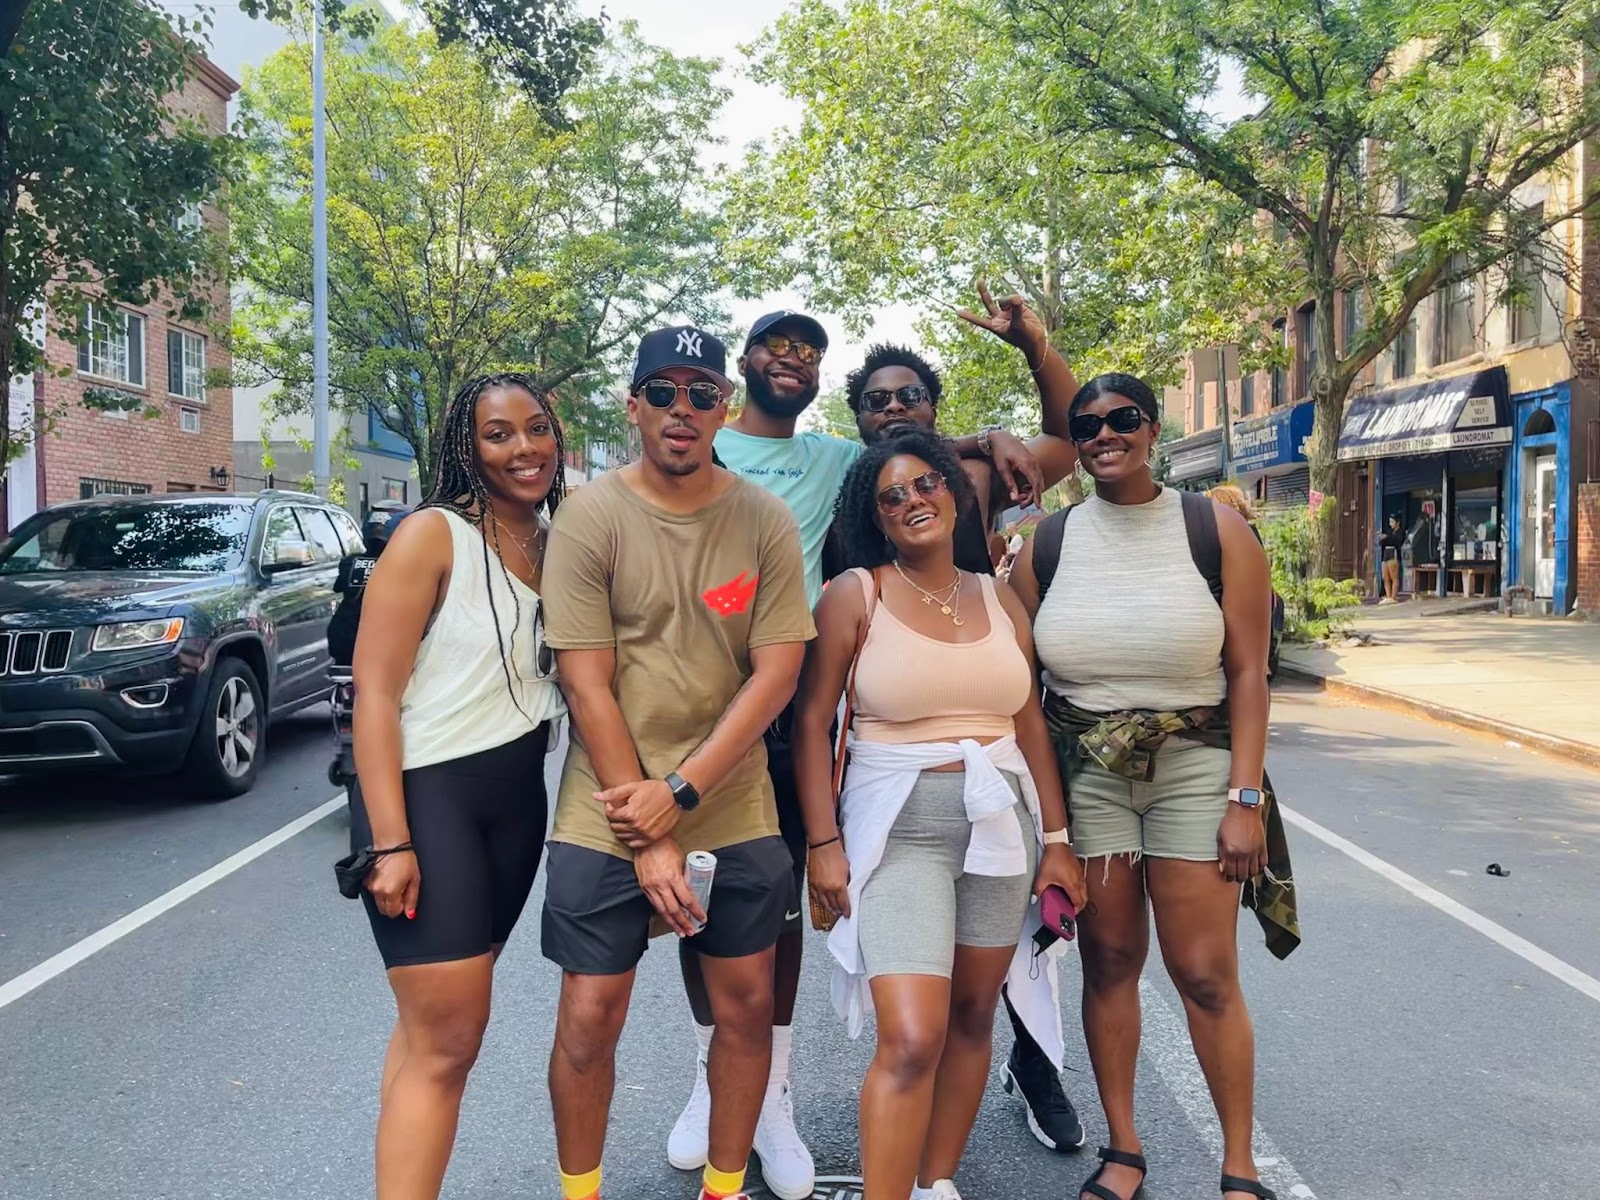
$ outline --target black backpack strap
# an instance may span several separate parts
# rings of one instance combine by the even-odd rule
[[[1031,558],[1037,582],[1039,599],[1042,603],[1058,567],[1063,544],[1065,523],[1072,510],[1070,506],[1058,510],[1042,519],[1034,529]]]
[[[1195,566],[1205,579],[1215,601],[1221,606],[1223,593],[1222,566],[1222,551],[1213,500],[1201,493],[1180,492],[1185,528],[1191,556]]]

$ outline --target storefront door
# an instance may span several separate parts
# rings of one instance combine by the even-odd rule
[[[1555,551],[1557,506],[1556,477],[1556,462],[1554,454],[1545,454],[1535,460],[1532,518],[1534,557],[1534,595],[1539,598],[1553,598],[1556,568],[1556,555]]]

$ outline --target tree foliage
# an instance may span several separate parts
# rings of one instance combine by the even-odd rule
[[[9,4],[0,25],[0,308],[0,382],[35,371],[44,363],[34,332],[42,315],[57,335],[76,341],[86,299],[145,306],[164,299],[175,313],[193,321],[203,316],[219,259],[205,232],[181,228],[179,219],[196,204],[215,195],[228,174],[232,149],[228,137],[213,133],[175,107],[174,100],[194,71],[206,22],[164,15],[141,0],[51,0],[47,3]],[[0,466],[24,452],[33,431],[12,429],[9,405],[0,405]]]
[[[1570,151],[1600,130],[1600,88],[1586,64],[1600,47],[1600,9],[1590,0],[1254,0],[1000,0],[991,8],[1007,52],[1026,63],[1040,90],[1051,137],[1092,145],[1116,171],[1183,176],[1224,192],[1241,206],[1231,237],[1244,245],[1278,246],[1289,269],[1285,286],[1260,297],[1256,312],[1270,316],[1313,299],[1317,369],[1309,385],[1318,406],[1310,458],[1313,489],[1331,492],[1337,436],[1346,398],[1363,369],[1401,332],[1422,300],[1445,286],[1488,274],[1502,300],[1517,286],[1500,267],[1519,256],[1537,255],[1559,270],[1563,242],[1550,234],[1595,201],[1592,182],[1568,186]],[[1224,123],[1206,111],[1222,71],[1238,65],[1256,111],[1247,119]],[[1336,334],[1336,296],[1342,291],[1361,296],[1363,325],[1347,346]],[[1320,574],[1329,567],[1331,505],[1318,536]]]
[[[336,41],[328,70],[328,163],[330,390],[337,405],[358,412],[371,411],[414,449],[425,478],[432,466],[431,433],[442,407],[462,381],[485,371],[519,368],[573,401],[565,411],[576,435],[606,439],[620,420],[619,407],[578,402],[607,380],[643,329],[673,317],[715,321],[711,222],[700,193],[696,148],[704,144],[725,94],[712,82],[714,64],[645,45],[626,25],[606,46],[591,74],[567,93],[558,123],[466,48],[394,27],[359,47]],[[240,277],[251,296],[236,312],[237,353],[249,381],[274,381],[279,413],[306,411],[310,394],[310,123],[305,46],[289,46],[249,79],[242,106],[250,129],[248,182],[236,194],[235,227]]]

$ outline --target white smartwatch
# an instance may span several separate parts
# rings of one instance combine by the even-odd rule
[[[1229,801],[1253,810],[1260,808],[1263,800],[1263,792],[1258,788],[1247,787],[1243,788],[1235,787],[1229,789]]]
[[[1044,831],[1042,840],[1045,845],[1070,845],[1069,832],[1065,829],[1049,831]]]

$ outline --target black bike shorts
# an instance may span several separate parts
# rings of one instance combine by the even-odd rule
[[[806,896],[805,877],[807,862],[807,838],[794,770],[792,747],[792,731],[795,709],[792,701],[764,735],[767,757],[767,769],[774,794],[781,836],[790,855],[796,897]],[[802,929],[802,906],[797,902],[788,912],[787,930]]]
[[[541,941],[543,955],[574,974],[615,975],[634,969],[646,949],[655,909],[640,887],[632,860],[569,843],[550,842]],[[717,862],[704,931],[686,941],[702,954],[725,959],[754,955],[774,945],[784,927],[787,915],[797,907],[790,854],[780,838],[768,836],[714,850]]]
[[[467,959],[484,954],[508,940],[534,884],[546,835],[547,801],[544,773],[548,723],[514,741],[473,755],[403,772],[403,786],[407,818],[421,876],[415,919],[384,917],[368,892],[361,894],[385,968]],[[352,850],[373,844],[358,781],[352,792]]]

